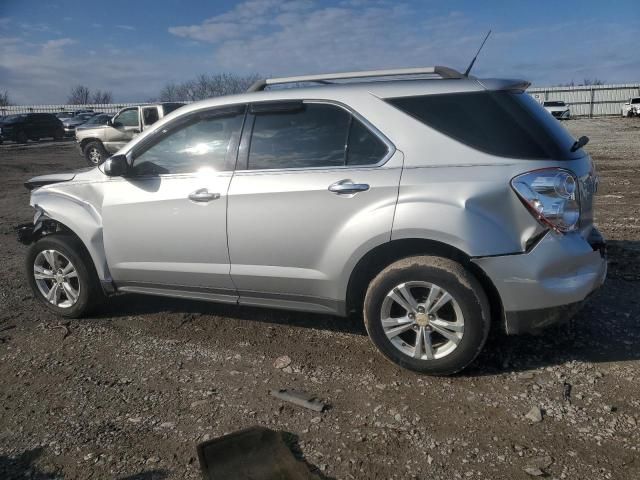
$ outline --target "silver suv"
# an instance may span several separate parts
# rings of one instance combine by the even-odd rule
[[[463,369],[479,354],[491,328],[502,328],[509,334],[536,331],[568,316],[603,282],[606,274],[605,242],[593,225],[593,197],[598,186],[593,163],[582,147],[588,139],[576,140],[525,92],[528,82],[468,77],[446,67],[296,77],[259,81],[245,94],[212,99],[191,104],[158,121],[99,167],[86,171],[37,177],[28,181],[35,221],[18,229],[20,238],[31,245],[26,258],[28,278],[36,296],[49,310],[66,317],[80,317],[115,292],[132,292],[342,315],[361,311],[371,340],[388,359],[403,367],[429,374],[449,374]],[[298,88],[264,88],[284,84]]]

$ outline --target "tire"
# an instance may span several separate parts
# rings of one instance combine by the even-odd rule
[[[41,238],[30,247],[27,254],[25,266],[28,281],[36,298],[49,310],[60,316],[74,318],[85,316],[104,302],[105,297],[92,261],[84,246],[78,238],[68,234],[51,234]],[[47,291],[52,292],[54,288],[58,289],[53,294],[53,301],[48,300],[45,295]],[[67,274],[63,273],[70,263],[73,268]],[[36,269],[39,273],[40,278],[36,279]],[[51,265],[52,258],[55,265]]]
[[[24,131],[20,131],[16,133],[16,142],[24,144],[27,143],[28,139],[28,138],[25,132]]]
[[[104,147],[101,142],[97,141],[92,141],[85,146],[83,150],[85,158],[87,162],[90,166],[97,166],[104,162],[109,155]]]
[[[490,308],[485,292],[477,279],[460,264],[446,258],[430,256],[415,256],[400,260],[388,266],[373,279],[368,288],[364,303],[364,316],[366,329],[373,343],[387,359],[401,367],[428,375],[449,375],[460,371],[470,364],[482,350],[490,330]],[[402,291],[409,292],[414,301],[412,313],[392,299],[390,295],[399,296],[409,306]],[[416,358],[419,333],[424,333],[420,338],[420,355]],[[383,315],[387,319],[384,327],[382,321]],[[429,314],[429,304],[434,310]],[[428,298],[433,291],[433,299]]]
[[[53,138],[55,141],[59,141],[63,139],[64,135],[64,130],[60,129],[61,130],[56,130],[54,133]]]

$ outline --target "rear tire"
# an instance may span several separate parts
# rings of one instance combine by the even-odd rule
[[[108,156],[108,153],[100,141],[92,141],[87,144],[84,148],[83,152],[87,163],[91,166],[97,166],[101,164],[105,161]]]
[[[460,264],[446,258],[429,256],[417,256],[406,258],[393,263],[380,272],[369,285],[364,302],[364,316],[366,328],[373,343],[387,359],[404,368],[430,375],[450,375],[463,369],[473,361],[483,348],[490,329],[490,308],[485,292],[477,279]]]
[[[81,241],[74,236],[67,234],[53,234],[42,237],[31,246],[28,251],[25,264],[28,281],[36,298],[49,310],[58,315],[70,318],[76,318],[84,316],[102,304],[105,299],[93,262]]]

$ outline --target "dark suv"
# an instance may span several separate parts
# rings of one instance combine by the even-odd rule
[[[58,140],[62,139],[64,135],[63,123],[54,115],[46,113],[29,113],[27,114],[16,114],[5,117],[0,124],[0,143],[5,140],[11,140],[20,143],[26,143],[29,139],[37,141],[41,138],[48,137]]]

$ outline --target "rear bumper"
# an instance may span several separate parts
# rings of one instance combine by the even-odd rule
[[[561,235],[549,233],[529,252],[521,254],[479,258],[473,260],[487,275],[492,281],[500,296],[505,316],[505,329],[508,334],[535,332],[553,324],[569,318],[578,311],[585,298],[602,285],[606,276],[607,266],[605,241],[597,230],[593,229],[587,240],[579,233]]]

